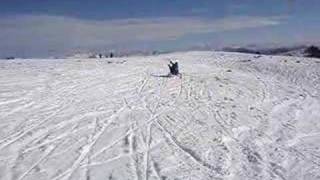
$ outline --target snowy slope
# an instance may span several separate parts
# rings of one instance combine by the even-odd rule
[[[53,180],[64,179],[85,180],[126,179],[235,179],[260,179],[315,180],[320,178],[320,61],[315,59],[288,57],[259,56],[233,53],[211,52],[188,52],[155,56],[106,59],[26,60],[0,61],[0,179],[7,180]],[[169,59],[179,60],[183,78],[165,78],[156,76],[166,74]]]

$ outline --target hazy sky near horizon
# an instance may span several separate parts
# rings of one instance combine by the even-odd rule
[[[229,46],[255,45],[259,46],[274,45],[291,45],[308,43],[318,43],[320,28],[320,0],[208,0],[89,0],[1,0],[0,5],[0,56],[15,56],[36,57],[70,53],[77,51],[128,50],[176,50],[207,45],[218,48]]]

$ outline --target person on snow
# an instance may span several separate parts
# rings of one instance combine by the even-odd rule
[[[170,64],[169,62],[168,66],[170,70],[170,74],[173,75],[179,75],[180,73],[179,74],[179,69],[178,62],[174,62],[170,61]]]

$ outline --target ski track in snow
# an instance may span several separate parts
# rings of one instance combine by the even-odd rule
[[[0,61],[0,180],[30,180],[34,179],[49,180],[103,180],[130,179],[143,180],[188,179],[243,179],[316,180],[320,178],[320,65],[316,59],[274,56],[259,56],[235,53],[213,52],[179,52],[165,55],[100,59],[20,60]],[[182,77],[166,77],[168,59],[179,59]]]

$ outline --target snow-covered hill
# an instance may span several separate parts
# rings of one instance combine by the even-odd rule
[[[79,180],[132,179],[202,179],[232,179],[263,180],[276,179],[299,180],[313,180],[320,179],[320,60],[307,58],[259,56],[233,53],[211,52],[184,52],[157,56],[104,59],[24,60],[0,61],[0,180],[47,180],[70,179]],[[170,59],[178,60],[182,73],[182,78],[169,78],[157,77],[168,73],[167,63]]]

